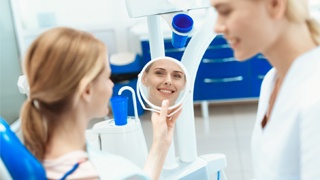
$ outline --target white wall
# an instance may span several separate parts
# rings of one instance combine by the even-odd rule
[[[67,26],[85,30],[91,32],[107,44],[110,53],[133,51],[128,45],[128,28],[135,24],[144,23],[146,18],[133,19],[129,18],[124,0],[44,0],[11,0],[16,7],[17,11],[15,13],[18,17],[18,21],[20,21],[22,31],[19,35],[24,43],[22,48],[23,54],[31,42],[41,33],[49,28],[56,26]]]
[[[57,26],[69,26],[82,29],[91,32],[100,39],[107,44],[110,53],[126,51],[130,51],[127,41],[127,29],[132,25],[146,20],[144,18],[133,20],[128,17],[125,5],[124,0],[35,0],[0,0],[0,90],[0,115],[11,123],[18,118],[21,106],[26,97],[18,92],[17,83],[18,78],[22,73],[21,67],[19,59],[22,59],[19,47],[19,37],[22,40],[25,50],[31,42],[35,38],[42,32],[47,29],[44,25],[52,23]],[[14,15],[18,15],[17,22],[21,26],[18,30],[14,28],[15,22],[11,11],[14,10]],[[41,15],[52,21],[47,21],[41,22]],[[17,5],[11,10],[12,5]]]
[[[116,0],[54,0],[18,0],[19,4],[19,8],[21,12],[21,17],[23,21],[23,25],[25,29],[29,30],[41,28],[41,22],[39,23],[41,16],[50,15],[55,19],[57,25],[64,25],[80,27],[87,26],[100,26],[104,24],[112,23],[126,16],[126,12],[122,10],[124,2]]]
[[[18,38],[23,42],[21,49],[23,55],[29,45],[40,33],[53,26],[69,26],[85,30],[91,32],[104,42],[108,46],[109,54],[112,54],[122,52],[141,52],[139,41],[139,38],[129,35],[129,28],[133,26],[146,23],[146,17],[134,19],[129,18],[124,0],[11,0],[17,7],[17,13],[21,26],[22,32],[18,34]],[[309,2],[313,15],[320,20],[320,0],[309,0]],[[142,25],[143,29],[139,29],[138,32],[146,31],[147,25]]]
[[[22,74],[20,66],[18,49],[14,27],[12,17],[9,0],[0,0],[0,115],[10,123],[18,119],[19,117],[20,108],[25,98],[25,96],[19,93],[17,85],[18,77]]]

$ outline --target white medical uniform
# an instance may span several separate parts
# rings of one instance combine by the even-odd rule
[[[254,173],[257,180],[314,180],[320,179],[320,46],[298,57],[294,62],[289,69],[280,89],[272,110],[271,115],[266,126],[262,128],[261,123],[267,111],[269,104],[269,99],[274,87],[277,73],[274,68],[269,71],[265,77],[262,84],[257,115],[252,137],[252,152]]]

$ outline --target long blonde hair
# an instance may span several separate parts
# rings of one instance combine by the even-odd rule
[[[30,88],[30,92],[28,100],[23,105],[21,115],[23,136],[26,147],[40,160],[43,160],[46,144],[51,133],[55,127],[56,122],[55,115],[60,114],[72,108],[74,97],[80,91],[99,74],[105,66],[106,60],[106,48],[104,44],[88,33],[69,28],[62,28],[54,28],[40,35],[30,46],[24,61],[24,73],[26,74]]]
[[[314,19],[310,17],[310,13],[308,7],[308,1],[306,0],[288,0],[287,3],[287,9],[286,14],[289,20],[296,22],[306,22],[307,25],[311,34],[312,38],[317,45],[319,45],[320,43],[320,24]]]

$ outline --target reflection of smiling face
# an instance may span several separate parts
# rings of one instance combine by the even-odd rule
[[[151,103],[157,106],[161,106],[162,100],[167,99],[170,101],[170,105],[174,105],[180,94],[180,93],[184,88],[186,83],[186,79],[185,74],[180,66],[176,63],[170,60],[161,59],[150,64],[149,66],[143,74],[142,81],[145,86],[148,87],[148,91],[149,99]]]

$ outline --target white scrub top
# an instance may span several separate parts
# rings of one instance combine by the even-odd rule
[[[313,180],[320,179],[320,46],[298,57],[294,62],[289,69],[280,89],[268,122],[263,130],[261,124],[269,105],[269,99],[274,87],[277,73],[274,68],[269,71],[265,77],[262,84],[256,120],[253,132],[251,146],[252,150],[253,166],[256,180]]]

